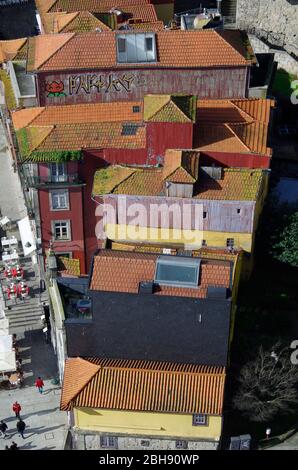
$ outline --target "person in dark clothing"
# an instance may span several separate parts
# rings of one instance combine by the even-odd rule
[[[13,441],[10,447],[10,450],[19,450],[17,443],[16,443]]]
[[[7,437],[6,430],[7,432],[8,427],[6,423],[2,420],[0,422],[0,430],[3,435],[3,438]]]
[[[23,439],[25,439],[24,434],[24,433],[26,426],[25,422],[20,419],[19,420],[17,423],[17,431],[19,432]]]

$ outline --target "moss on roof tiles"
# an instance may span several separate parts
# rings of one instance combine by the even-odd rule
[[[121,183],[122,183],[134,173],[139,170],[133,168],[118,166],[112,166],[99,170],[95,173],[93,185],[93,191],[92,191],[94,195],[98,195],[107,194],[111,192]]]
[[[167,122],[184,122],[195,121],[196,115],[196,97],[191,95],[148,95],[144,97],[144,121]]]

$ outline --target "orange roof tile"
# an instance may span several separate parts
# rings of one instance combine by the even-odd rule
[[[86,360],[78,358],[66,359],[60,409],[69,410],[76,407],[101,408],[120,410],[142,411],[176,413],[200,413],[214,415],[222,415],[225,380],[225,368],[196,365],[167,363],[148,361],[116,360],[90,358]],[[76,381],[76,372],[80,369],[82,374],[85,369],[89,372],[89,364],[99,367],[94,376],[76,393],[79,387]]]
[[[222,200],[232,200],[236,201],[247,200],[257,200],[260,189],[264,179],[264,171],[258,169],[222,168],[222,178],[218,180],[213,180],[201,171],[199,174],[198,179],[194,186],[193,198],[199,199]],[[120,183],[117,181],[117,186],[109,193],[141,196],[166,196],[164,175],[162,168],[139,169]],[[102,172],[99,169],[96,174]]]
[[[78,393],[84,388],[96,373],[100,370],[100,366],[84,360],[80,358],[71,358],[66,360],[67,372],[64,376],[63,384],[63,388],[61,401],[68,402],[75,398]]]
[[[154,281],[156,263],[158,255],[153,253],[127,252],[111,250],[101,250],[94,258],[92,275],[90,285],[90,290],[95,290],[115,292],[124,292],[137,294],[139,290],[139,283],[142,281]],[[155,285],[153,294],[160,295],[206,298],[208,285],[230,287],[230,277],[231,267],[229,263],[223,264],[215,261],[203,262],[202,260],[199,284],[197,288],[178,287],[163,285]]]
[[[151,32],[160,31],[164,30],[164,23],[161,21],[157,21],[153,22],[144,22],[134,23],[130,23],[130,29],[140,31],[144,31]]]
[[[12,112],[11,114],[13,123],[15,130],[17,130],[28,126],[36,117],[42,113],[45,109],[44,107],[37,107],[33,108],[27,108]],[[50,121],[49,123],[45,123],[48,124],[52,124]]]
[[[239,100],[197,100],[197,125],[194,132],[194,147],[201,150],[244,153],[257,153],[270,156],[272,155],[272,149],[267,147],[268,129],[270,118],[270,111],[274,104],[274,100],[258,99],[243,99]]]
[[[16,130],[29,124],[37,126],[83,123],[116,122],[137,122],[142,120],[143,116],[143,103],[138,101],[134,102],[117,102],[105,103],[83,104],[58,106],[53,106],[33,108],[29,108],[17,111],[12,114],[13,123]]]
[[[9,60],[13,60],[19,51],[25,46],[27,42],[27,38],[19,38],[21,39],[5,40],[0,41],[0,63],[5,62]]]
[[[30,71],[34,70],[35,68],[39,69],[47,60],[61,49],[74,35],[74,33],[67,33],[63,34],[40,35],[29,38],[28,45],[28,53],[27,70]]]
[[[124,135],[122,132],[123,128],[121,123],[99,122],[90,126],[90,123],[83,123],[48,126],[39,126],[31,125],[18,131],[17,136],[20,147],[24,149],[21,143],[27,140],[29,144],[28,148],[26,152],[21,153],[20,158],[23,162],[27,162],[31,161],[31,155],[34,150],[33,161],[45,161],[57,152],[81,151],[82,149],[99,148],[129,148],[133,149],[138,148],[145,148],[146,142],[146,138],[145,127],[141,124],[137,126],[135,135]]]
[[[158,58],[157,62],[145,63],[138,63],[138,67],[167,67],[172,68],[177,67],[182,68],[197,67],[195,68],[222,66],[247,66],[250,62],[242,55],[215,30],[198,30],[196,31],[160,31],[156,32]],[[49,46],[51,42],[46,34],[30,40],[28,70],[56,70],[102,68],[118,67],[123,68],[135,67],[135,64],[117,63],[116,54],[116,32],[110,32],[78,34],[70,38],[66,35],[64,46],[53,53]],[[61,34],[61,43],[65,34]]]
[[[138,5],[145,6],[149,3],[150,0],[86,0],[46,0],[48,4],[47,5],[47,11],[65,11],[69,12],[74,11],[82,11],[103,12],[107,12],[116,7],[121,9],[123,11],[125,8]],[[37,0],[42,1],[44,0]]]

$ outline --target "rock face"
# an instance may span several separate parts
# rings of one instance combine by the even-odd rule
[[[285,49],[288,53],[298,57],[298,0],[237,0],[237,24],[239,28],[248,30],[250,33],[254,34],[259,38],[264,40],[272,46],[281,47]]]

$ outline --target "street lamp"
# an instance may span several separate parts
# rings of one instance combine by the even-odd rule
[[[268,440],[271,433],[271,428],[267,428],[266,431],[266,437]]]

